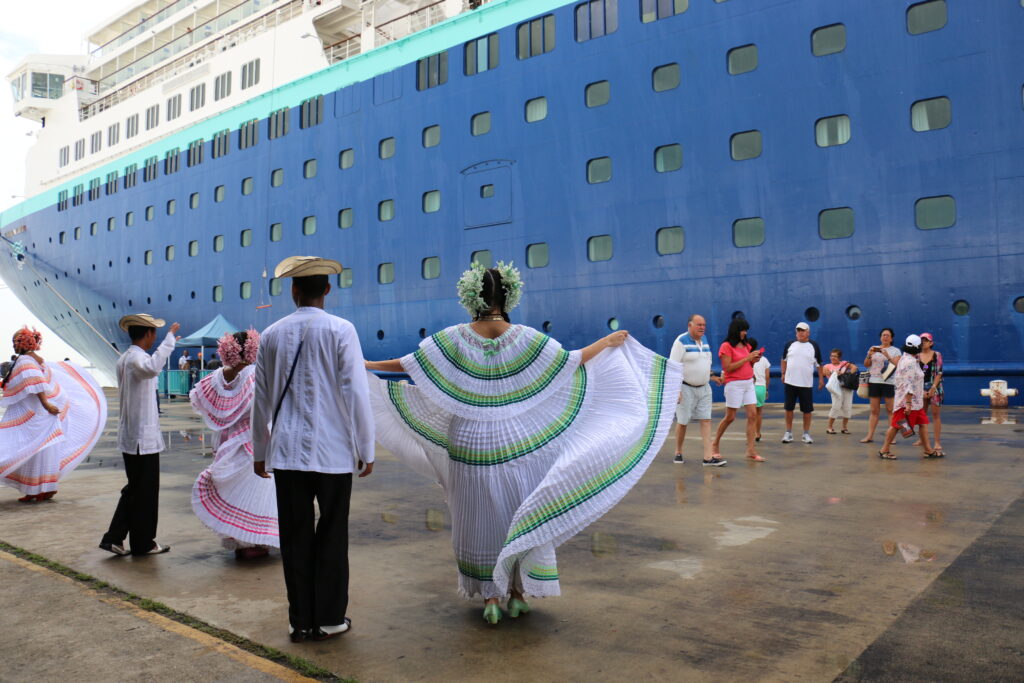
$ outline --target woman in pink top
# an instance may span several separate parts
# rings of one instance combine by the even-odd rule
[[[727,461],[720,459],[720,441],[726,430],[735,419],[737,410],[743,406],[747,420],[746,436],[747,446],[746,452],[747,458],[759,462],[766,461],[755,449],[756,419],[756,394],[754,389],[753,366],[761,357],[761,352],[753,350],[747,339],[749,324],[745,319],[737,318],[730,323],[727,336],[718,352],[723,371],[723,381],[725,385],[726,415],[718,426],[712,449],[712,459],[703,463],[709,466],[723,466]]]

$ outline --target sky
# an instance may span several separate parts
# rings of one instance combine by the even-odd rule
[[[3,21],[0,25],[0,75],[5,79],[0,91],[0,147],[4,152],[0,172],[0,211],[23,201],[25,157],[35,139],[30,135],[40,127],[36,122],[14,117],[12,95],[5,76],[28,54],[83,54],[87,47],[82,35],[129,2],[125,0],[48,0],[43,3],[4,3]],[[85,365],[84,359],[65,344],[33,315],[6,286],[0,285],[0,359],[6,359],[10,354],[9,342],[15,330],[25,324],[36,327],[44,336],[42,355],[48,358],[62,359],[66,357]]]

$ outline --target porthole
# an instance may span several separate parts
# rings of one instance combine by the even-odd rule
[[[133,302],[130,298],[128,301],[128,305],[130,309],[133,305]]]
[[[383,330],[378,330],[376,335],[378,340],[383,340],[385,336],[385,334]]]
[[[609,329],[614,332],[618,330],[620,326],[618,319],[613,317],[608,320],[607,324]]]
[[[731,319],[735,320],[736,319],[741,319],[745,320],[745,315],[743,311],[739,310],[735,311],[731,314]]]
[[[820,316],[820,312],[818,308],[814,307],[810,307],[805,310],[804,316],[806,320],[813,323],[817,321]]]
[[[146,302],[147,300],[147,305],[150,305],[152,303],[151,298],[152,297],[147,297]]]
[[[660,329],[664,327],[664,319],[662,315],[655,315],[652,321],[653,326],[657,329]]]
[[[847,307],[845,312],[846,316],[849,320],[859,320],[862,316],[862,311],[859,306],[853,305]]]
[[[171,302],[173,297],[172,296],[171,294],[168,294],[167,297],[168,302]]]
[[[544,321],[542,324],[542,328],[543,332],[548,333],[550,333],[552,325],[553,324],[549,321]]]
[[[420,328],[418,333],[420,338],[423,339],[426,337],[427,332],[426,328]]]
[[[968,315],[970,308],[969,303],[965,300],[957,300],[952,304],[952,309],[955,314],[959,316],[964,316]]]
[[[1016,298],[1013,303],[1014,310],[1018,313],[1024,313],[1024,296]]]
[[[190,293],[190,297],[191,299],[195,299],[196,297],[196,293],[195,291],[191,291]]]
[[[131,263],[131,258],[130,256],[126,258],[127,265]]]

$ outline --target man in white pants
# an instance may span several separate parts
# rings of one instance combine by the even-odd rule
[[[687,332],[678,336],[673,344],[670,354],[670,359],[683,364],[683,381],[681,387],[679,400],[676,410],[677,430],[674,462],[680,464],[684,463],[683,448],[687,425],[694,420],[699,420],[703,447],[703,461],[710,464],[712,460],[711,437],[711,425],[712,393],[710,381],[721,384],[721,378],[713,376],[711,369],[712,353],[705,338],[706,322],[702,316],[693,313],[688,319]],[[720,460],[723,465],[726,461]]]

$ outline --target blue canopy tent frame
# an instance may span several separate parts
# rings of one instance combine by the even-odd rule
[[[225,334],[238,332],[240,329],[227,320],[223,315],[219,314],[205,325],[189,335],[181,338],[176,343],[176,348],[199,348],[201,353],[208,347],[216,347],[220,338]],[[188,373],[184,371],[171,371],[170,366],[170,359],[168,359],[166,368],[160,382],[165,397],[169,397],[174,383],[175,394],[187,394],[188,380]],[[201,376],[205,368],[205,358],[201,358]]]

